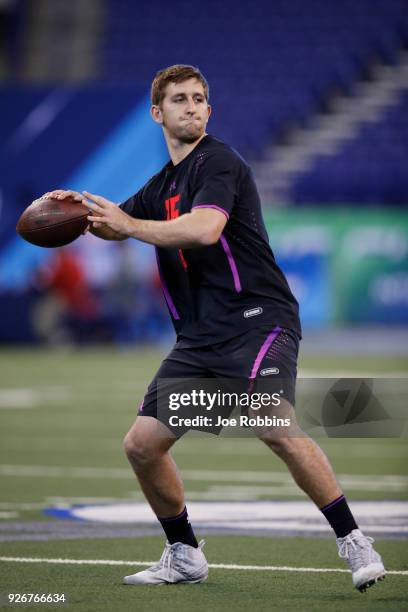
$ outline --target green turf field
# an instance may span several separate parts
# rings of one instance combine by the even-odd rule
[[[350,589],[350,575],[343,573],[306,573],[220,569],[211,569],[210,579],[202,585],[173,585],[157,587],[133,587],[119,584],[123,575],[141,569],[131,565],[108,566],[104,565],[72,565],[3,563],[1,579],[2,591],[48,592],[65,593],[73,609],[78,611],[153,610],[164,612],[170,610],[284,610],[353,610],[406,610],[407,576],[389,575],[385,581],[363,594]],[[334,541],[325,540],[279,539],[273,541],[262,538],[250,538],[217,536],[207,538],[207,555],[210,564],[277,565],[309,567],[312,560],[314,568],[339,568],[339,561],[334,552]],[[58,543],[21,543],[4,546],[5,554],[46,558],[56,556],[68,559],[151,560],[161,555],[162,543],[158,538],[144,538],[130,543],[124,540],[97,540],[84,543],[80,541],[65,541]],[[387,558],[389,569],[408,567],[408,557],[405,544],[401,542],[382,541],[378,543],[377,549]]]
[[[146,385],[157,367],[161,356],[157,351],[119,352],[113,348],[65,352],[5,350],[0,353],[0,527],[7,533],[7,525],[36,521],[59,522],[42,514],[43,507],[75,503],[141,500],[121,447],[121,439],[133,420]],[[407,609],[408,575],[390,575],[387,580],[363,595],[353,591],[349,574],[344,573],[292,572],[287,570],[214,568],[206,584],[169,587],[127,587],[120,584],[121,575],[139,569],[133,565],[31,563],[14,561],[0,562],[0,592],[65,592],[71,609],[95,611],[128,610],[223,610],[228,608],[264,610],[301,609],[403,610]],[[188,500],[222,500],[255,499],[304,500],[304,495],[285,477],[286,467],[255,439],[187,437],[176,445],[174,455],[184,475]],[[407,450],[406,437],[386,439],[323,439],[319,441],[328,454],[350,500],[407,500]],[[211,564],[318,568],[344,568],[332,539],[275,538],[231,535],[209,535],[205,552]],[[49,559],[129,561],[144,562],[157,559],[161,555],[162,537],[55,540],[39,541],[25,540],[23,530],[19,541],[0,541],[0,557]],[[324,358],[305,358],[300,362],[303,370],[342,371],[384,375],[408,371],[408,360],[399,358]],[[385,555],[388,570],[408,571],[408,553],[406,540],[378,540],[378,550]],[[36,607],[50,610],[59,608],[50,604]]]

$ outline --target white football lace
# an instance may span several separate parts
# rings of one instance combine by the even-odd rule
[[[172,562],[174,558],[179,561],[183,561],[184,557],[182,548],[180,546],[174,547],[173,545],[169,545],[165,550],[162,557],[161,562],[161,566],[165,568],[167,576],[170,576]]]
[[[357,550],[357,545],[362,538],[357,537],[352,535],[349,535],[344,538],[339,547],[339,557],[344,559],[348,559],[353,551]],[[364,537],[365,541],[371,544],[374,542],[374,539],[370,537]],[[362,546],[359,547],[362,548]]]
[[[164,550],[160,559],[157,564],[156,564],[150,568],[150,571],[155,572],[156,572],[162,569],[167,565],[167,569],[169,572],[170,562],[171,562],[170,555],[171,550],[169,546],[166,546],[165,550]]]
[[[173,552],[171,547],[169,547],[165,552],[165,554],[163,560],[163,566],[165,566],[166,572],[167,577],[170,577],[171,564],[172,560],[172,552]]]
[[[173,558],[182,563],[185,559],[183,550],[182,546],[172,547],[174,546],[166,543],[166,547],[158,563],[149,570],[155,572],[164,569],[167,577],[170,578],[171,569]],[[202,540],[199,543],[199,548],[202,549],[206,541]]]

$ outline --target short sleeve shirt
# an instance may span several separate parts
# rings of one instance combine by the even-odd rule
[[[227,222],[220,238],[216,244],[187,249],[156,248],[156,256],[164,295],[177,335],[177,345],[182,347],[205,346],[226,340],[255,327],[279,325],[301,335],[297,302],[290,289],[284,275],[276,262],[268,241],[268,237],[262,215],[260,200],[251,169],[235,150],[214,137],[206,135],[188,156],[176,165],[170,162],[136,194],[120,205],[125,212],[136,218],[155,220],[171,220],[198,208],[213,208],[225,215]]]

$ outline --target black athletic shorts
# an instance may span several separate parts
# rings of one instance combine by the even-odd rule
[[[139,415],[162,419],[158,415],[157,401],[159,380],[170,379],[233,379],[246,380],[251,385],[265,383],[268,389],[273,391],[275,387],[291,405],[295,406],[295,393],[299,339],[296,333],[277,326],[271,328],[263,327],[253,329],[231,339],[209,346],[189,348],[174,348],[164,360],[149,386],[139,410]]]

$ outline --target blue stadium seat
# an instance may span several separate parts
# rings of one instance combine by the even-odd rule
[[[361,74],[366,60],[374,52],[388,61],[395,61],[399,41],[397,32],[403,20],[405,0],[386,2],[382,0],[343,0],[339,3],[322,0],[261,0],[255,3],[238,3],[234,0],[211,0],[193,7],[181,0],[157,6],[148,1],[108,0],[106,42],[103,53],[103,80],[136,82],[148,86],[152,75],[159,69],[172,63],[192,63],[198,65],[208,77],[212,85],[212,96],[215,107],[220,108],[226,98],[239,109],[239,113],[226,112],[214,113],[211,131],[228,140],[245,154],[251,153],[254,147],[260,152],[265,143],[276,141],[286,121],[305,122],[319,105],[326,91],[336,82],[348,93]]]
[[[389,108],[380,121],[365,124],[355,138],[342,146],[337,154],[318,158],[310,171],[298,177],[294,182],[290,197],[298,204],[305,204],[323,202],[327,203],[356,202],[363,204],[386,204],[406,206],[408,201],[408,174],[406,168],[406,161],[408,157],[408,94],[404,94],[397,105]]]

